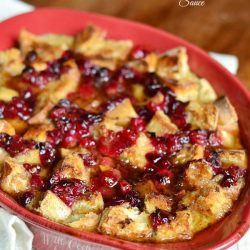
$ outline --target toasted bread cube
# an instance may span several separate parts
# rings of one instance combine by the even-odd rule
[[[106,59],[125,60],[129,54],[132,48],[133,44],[130,40],[119,40],[104,39],[106,34],[100,29],[96,27],[92,26],[88,26],[81,32],[77,35],[75,41],[74,48],[77,53],[81,53],[88,57],[96,57]]]
[[[1,188],[6,192],[10,194],[16,194],[16,193],[25,191],[30,189],[30,180],[31,174],[26,170],[25,169],[22,164],[20,164],[13,158],[7,157],[2,168],[2,174],[1,178],[0,183]]]
[[[159,209],[164,210],[170,212],[171,210],[172,202],[171,198],[168,197],[164,195],[155,193],[148,193],[150,194],[146,194],[144,202],[145,204],[146,211],[151,214],[151,213],[155,212],[156,209]]]
[[[51,111],[54,106],[55,105],[51,102],[46,103],[48,104],[42,103],[44,102],[40,100],[41,103],[39,104],[42,106],[37,107],[36,110],[36,114],[29,119],[28,122],[31,125],[37,125],[41,124],[48,123],[48,115],[50,111]],[[44,106],[41,105],[45,104],[44,105]]]
[[[90,212],[86,214],[74,214],[70,215],[64,223],[65,224],[71,227],[86,231],[94,231],[97,229],[100,219],[101,216],[95,213],[91,212]]]
[[[204,214],[196,210],[192,209],[191,211],[190,209],[190,214],[191,218],[190,219],[190,228],[192,233],[194,234],[204,229],[210,225],[210,224],[214,223],[214,221],[211,217]]]
[[[214,103],[218,110],[219,115],[218,120],[218,130],[220,134],[220,136],[222,140],[222,145],[227,148],[241,148],[240,142],[239,139],[239,132],[238,117],[236,112],[234,108],[227,97],[221,97],[221,98],[215,101],[215,103]]]
[[[185,172],[185,179],[190,186],[198,188],[207,184],[213,177],[213,170],[209,163],[203,160],[197,160],[199,161],[194,161],[189,163],[188,167]]]
[[[148,102],[151,102],[155,104],[161,104],[164,100],[164,96],[161,92],[157,92],[156,96],[155,94],[152,98],[150,98]]]
[[[8,122],[4,120],[0,120],[0,133],[5,133],[12,136],[15,135],[15,128]]]
[[[185,48],[183,47],[179,47],[181,48],[175,48],[170,50],[166,52],[159,58],[156,71],[159,76],[166,79],[177,79],[177,80],[181,79],[184,75],[188,73],[189,70],[187,53]]]
[[[28,126],[27,122],[17,118],[12,118],[14,119],[4,119],[13,127],[14,127],[16,133],[18,134],[22,134],[27,130]]]
[[[223,188],[225,195],[231,199],[232,201],[236,201],[237,200],[239,196],[241,191],[245,185],[245,180],[244,178],[240,178],[235,185],[231,185],[230,187],[225,187]]]
[[[71,213],[71,209],[56,195],[52,192],[48,190],[45,195],[41,202],[39,207],[37,210],[41,215],[53,221],[60,222],[66,219],[70,216]]]
[[[104,208],[104,202],[101,194],[99,193],[94,193],[89,196],[79,200],[75,201],[72,207],[72,210],[74,213],[83,214],[91,212],[97,213],[101,212]]]
[[[59,163],[54,172],[57,174],[59,174],[62,179],[73,179],[71,178],[78,179],[84,181],[88,184],[89,183],[90,175],[90,170],[85,167],[84,164],[83,160],[81,158],[78,154],[79,153],[73,153],[68,155]]]
[[[9,155],[7,151],[2,148],[0,148],[0,178],[2,173],[2,168],[4,164],[5,160]]]
[[[144,60],[147,64],[148,68],[147,71],[150,72],[154,72],[156,71],[159,57],[157,53],[153,52],[150,53],[145,56]]]
[[[199,88],[198,101],[204,103],[214,102],[216,100],[217,96],[215,91],[211,85],[207,80],[202,78],[202,79],[199,80]]]
[[[172,162],[176,165],[181,165],[185,164],[189,161],[198,160],[202,159],[204,156],[204,150],[205,148],[203,146],[195,144],[196,145],[187,145],[185,146],[178,152],[176,154],[172,159]]]
[[[144,91],[144,87],[140,84],[134,84],[131,86],[132,90],[132,94],[138,102],[142,102],[144,101],[146,96],[145,97]]]
[[[120,156],[120,159],[125,163],[130,165],[134,167],[143,169],[147,163],[146,154],[153,151],[155,149],[154,148],[150,140],[144,133],[140,133],[134,145],[128,148],[126,148]]]
[[[33,164],[40,164],[41,162],[40,157],[40,153],[38,149],[32,149],[28,150],[24,152],[20,153],[16,156],[15,155],[15,159],[18,163],[22,164],[24,163]]]
[[[42,124],[44,125],[34,126],[29,128],[26,132],[23,137],[26,140],[32,140],[40,142],[45,142],[47,138],[47,132],[53,129],[53,125],[51,124],[47,124],[49,125]]]
[[[247,158],[246,151],[244,150],[220,150],[216,151],[218,152],[220,160],[223,165],[223,167],[229,167],[233,165],[234,165],[238,166],[244,169],[247,169]]]
[[[226,125],[238,122],[238,117],[236,112],[234,108],[227,97],[222,97],[217,100],[216,99],[215,103],[214,103],[217,108],[219,113],[219,117],[218,121],[219,125]]]
[[[58,149],[61,157],[64,158],[68,155],[70,154],[77,153],[86,154],[90,152],[86,149],[82,147],[76,147],[74,148],[60,148]]]
[[[56,104],[59,100],[66,98],[69,93],[72,92],[76,91],[77,88],[79,83],[80,77],[80,72],[77,66],[73,60],[69,60],[64,65],[69,67],[69,69],[66,73],[62,74],[59,80],[56,80],[49,83],[42,92],[38,95],[35,109],[36,111],[40,111],[44,108],[45,108],[48,103]]]
[[[35,35],[24,29],[20,31],[19,42],[22,54],[25,55],[29,52],[34,50],[37,52],[39,59],[40,59],[47,62],[56,59],[60,57],[64,51],[69,49],[72,46],[73,42],[73,37],[64,35],[49,34],[41,35]]]
[[[153,231],[150,225],[149,219],[148,215],[144,212],[140,212],[139,208],[134,207],[130,207],[129,203],[125,203],[117,206],[112,206],[107,208],[103,211],[101,219],[99,224],[98,231],[102,233],[124,239],[138,241],[144,241],[151,237]]]
[[[179,82],[175,84],[167,84],[167,86],[171,88],[175,93],[176,95],[176,99],[183,102],[194,101],[196,101],[198,97],[199,85],[195,82],[193,82],[189,80],[188,80],[179,81]]]
[[[210,185],[205,186],[200,189],[196,191],[191,192],[187,192],[182,201],[182,205],[183,204],[191,209],[193,209],[198,211],[204,215],[211,217],[211,221],[215,221],[222,218],[227,212],[229,212],[232,206],[232,200],[230,197],[220,185],[215,183],[210,183]]]
[[[177,132],[178,130],[177,126],[173,123],[172,123],[170,119],[166,114],[165,116],[164,112],[159,110],[158,112],[157,110],[153,117],[148,124],[146,128],[146,129],[148,132],[152,132],[156,134],[156,136],[162,136],[166,134],[173,134]]]
[[[139,191],[140,196],[144,197],[147,195],[145,194],[156,192],[157,190],[152,180],[142,180],[144,181],[140,181],[136,183],[135,189],[138,193]]]
[[[188,122],[192,124],[192,129],[203,129],[214,130],[217,128],[218,122],[218,111],[215,105],[211,104],[212,103],[201,104],[197,102],[190,102],[186,109],[188,116]]]
[[[15,76],[20,74],[22,71],[24,67],[23,62],[22,64],[22,59],[21,55],[20,50],[19,50],[15,48],[13,48],[3,51],[0,52],[0,71],[5,72],[11,76]],[[0,74],[1,76],[1,72]]]
[[[2,86],[0,86],[0,101],[8,102],[12,100],[13,97],[17,97],[19,95],[18,92],[13,89]]]
[[[136,118],[138,116],[132,105],[131,101],[127,98],[126,98],[112,110],[107,112],[105,115],[105,118],[108,118],[114,120],[115,125],[121,126],[125,126],[128,125],[128,124],[132,118]],[[104,122],[105,124],[105,121]]]
[[[186,240],[191,238],[193,234],[190,227],[191,218],[190,211],[186,210],[182,210],[184,211],[178,211],[176,214],[176,218],[169,223],[165,224],[163,224],[157,227],[154,239],[158,242],[163,241],[161,242],[167,241]]]

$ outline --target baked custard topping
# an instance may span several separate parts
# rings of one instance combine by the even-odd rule
[[[230,212],[244,185],[247,168],[246,152],[240,144],[238,118],[234,108],[227,97],[217,98],[216,93],[208,81],[195,75],[189,68],[186,48],[180,47],[161,53],[138,46],[134,46],[131,40],[112,40],[105,37],[105,31],[93,26],[89,26],[74,36],[59,35],[55,34],[35,35],[26,30],[21,30],[18,42],[19,46],[0,52],[0,188],[29,210],[53,221],[85,231],[93,231],[132,241],[155,242],[177,241],[191,239],[193,235],[220,220]]]

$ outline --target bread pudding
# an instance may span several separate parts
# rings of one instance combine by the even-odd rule
[[[131,241],[150,242],[160,242],[179,241],[191,239],[195,234],[225,217],[230,212],[244,185],[247,168],[247,155],[241,144],[237,113],[227,97],[218,97],[208,81],[195,75],[189,67],[187,50],[183,47],[175,48],[162,53],[135,45],[129,40],[115,40],[107,38],[104,30],[94,26],[89,26],[74,36],[53,34],[35,35],[26,30],[21,31],[18,40],[18,46],[0,52],[0,188],[27,209],[57,223],[82,230],[104,234]]]

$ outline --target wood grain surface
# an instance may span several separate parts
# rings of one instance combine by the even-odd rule
[[[26,2],[38,7],[50,6],[51,7],[64,7],[100,13],[120,17],[137,21],[154,26],[172,33],[183,38],[207,51],[211,51],[235,55],[239,58],[240,66],[237,74],[241,81],[250,89],[250,0],[205,0],[205,5],[201,7],[190,6],[183,8],[179,6],[179,0],[25,0]]]

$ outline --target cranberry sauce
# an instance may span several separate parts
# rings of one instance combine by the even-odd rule
[[[102,116],[99,114],[89,113],[72,104],[68,100],[64,99],[66,100],[61,100],[59,104],[50,112],[50,117],[54,124],[55,124],[56,128],[48,133],[49,142],[54,145],[58,146],[67,147],[73,147],[79,144],[85,147],[91,147],[95,146],[95,141],[91,136],[89,130],[91,125],[98,123],[102,120]]]
[[[53,61],[47,62],[47,67],[46,69],[41,71],[36,71],[31,65],[30,67],[30,63],[34,62],[37,58],[37,55],[35,51],[30,51],[27,55],[25,59],[26,66],[23,71],[21,77],[21,79],[25,82],[38,87],[40,88],[44,88],[50,81],[56,80],[60,78],[61,74],[66,73],[68,70],[68,66],[64,65],[64,62],[74,57],[71,51],[65,51],[62,56],[62,57],[58,59]]]
[[[56,184],[51,187],[51,191],[54,193],[70,207],[72,206],[77,199],[83,197],[86,193],[88,190],[87,186],[86,186],[85,182],[82,181],[77,179],[72,179],[68,180],[64,179],[66,180],[61,180],[60,182]]]
[[[161,225],[170,223],[173,219],[174,221],[175,215],[172,213],[170,213],[163,210],[157,209],[156,210],[156,211],[150,215],[150,221],[152,225],[153,228],[156,228]]]
[[[25,152],[25,151],[34,147],[35,143],[34,141],[29,141],[25,140],[21,137],[19,135],[11,136],[9,135],[4,133],[0,133],[0,147],[5,149],[10,155],[12,157],[16,156],[17,154]]]
[[[11,101],[7,102],[0,101],[0,119],[4,119],[5,118],[9,119],[18,118],[25,121],[29,119],[32,115],[35,102],[35,99],[31,91],[27,90],[26,90],[19,95],[21,96],[13,97]]]

